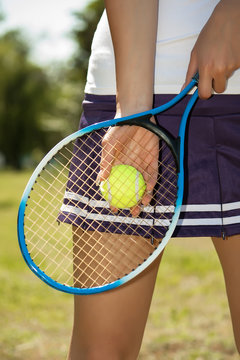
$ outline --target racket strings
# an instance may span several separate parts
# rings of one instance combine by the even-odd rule
[[[144,218],[143,221],[144,223]]]
[[[110,278],[112,275],[112,271],[118,272],[117,278],[122,276],[121,275],[119,271],[119,263],[121,263],[123,268],[126,269],[125,263],[129,262],[129,258],[133,260],[134,258],[135,263],[141,264],[144,255],[140,253],[143,251],[143,244],[140,244],[139,241],[135,241],[135,246],[133,250],[131,244],[131,243],[126,244],[126,240],[127,239],[123,240],[122,235],[118,237],[116,242],[116,235],[111,235],[107,237],[100,235],[101,233],[97,229],[94,233],[87,229],[85,232],[87,233],[91,233],[91,237],[89,237],[91,251],[94,252],[96,246],[96,254],[101,254],[102,258],[100,264],[109,258],[109,255],[117,254],[117,258],[116,256],[115,259],[111,259],[112,263],[110,264],[108,259],[107,265],[103,268],[102,272],[106,274],[108,272]],[[81,264],[85,264],[89,255],[89,249],[87,249],[88,243],[86,237],[84,245],[79,247],[81,255],[74,253],[75,260],[82,262],[78,265],[81,267]],[[97,275],[99,275],[99,269],[94,268],[92,272],[97,272]],[[94,239],[96,235],[98,237],[97,241],[94,245]],[[108,280],[105,274],[105,281],[107,284]],[[125,269],[122,275],[126,275],[126,270]],[[88,262],[88,267],[91,266],[91,261],[90,264]],[[94,257],[92,257],[92,262],[94,262]],[[145,256],[149,254],[148,252]],[[146,243],[149,244],[149,241]],[[108,230],[106,227],[106,231]]]
[[[90,279],[92,281],[97,278],[102,278],[103,284],[107,284],[112,277],[112,281],[119,279],[121,274],[123,276],[127,274],[126,271],[130,265],[129,259],[132,259],[132,263],[134,263],[133,256],[140,262],[142,258],[140,252],[131,252],[131,244],[126,243],[126,236],[123,235],[119,237],[119,235],[113,234],[107,239],[103,236],[98,237],[100,233],[95,234],[94,238],[97,237],[97,243],[98,245],[102,243],[102,247],[101,249],[103,253],[101,253],[100,249],[95,249],[92,241],[91,242],[91,246],[87,253],[85,251],[85,257],[81,259],[81,263],[78,262],[80,256],[75,256],[75,264],[77,263],[75,270],[76,273],[80,269],[84,270],[79,276],[75,277],[79,281],[81,278],[81,286],[86,286]],[[96,255],[102,255],[97,257],[91,254],[95,250]],[[78,246],[79,253],[82,250],[82,246]],[[85,244],[84,245],[86,248],[87,239],[84,237]],[[88,275],[86,279],[86,270],[91,270],[91,272],[87,271]],[[82,281],[85,276],[85,282]],[[90,233],[91,237],[94,234]],[[78,255],[75,252],[74,255]],[[111,255],[111,258],[108,256]]]
[[[165,176],[165,172],[168,171],[174,178],[176,175],[176,170],[175,163],[173,160],[172,165],[170,164],[167,169],[164,166],[164,170],[162,173],[162,178],[164,178],[164,183],[162,183],[162,191],[164,187],[164,192],[166,193],[170,193],[169,186],[170,185],[172,184],[172,180]],[[167,154],[160,164],[161,166],[161,163],[164,164],[168,161],[169,155],[170,153],[168,152]],[[94,167],[91,167],[92,163],[94,163],[94,159],[88,166],[92,172],[94,169]],[[84,155],[88,156],[88,153],[83,151]],[[160,148],[160,153],[164,147],[164,145]],[[173,194],[172,192],[172,196],[175,196],[174,192]],[[126,146],[124,146],[124,149],[128,147]],[[79,162],[81,159],[78,158]],[[74,186],[76,184],[73,184],[73,188]],[[117,139],[116,142],[117,144]],[[117,148],[117,145],[116,146]],[[166,197],[167,199],[167,196]]]
[[[104,285],[121,278],[139,266],[154,252],[164,236],[170,224],[176,202],[177,182],[176,167],[174,158],[164,141],[160,141],[158,166],[159,174],[153,194],[153,201],[147,206],[143,207],[139,217],[132,217],[128,211],[120,209],[116,215],[112,213],[107,202],[101,196],[96,181],[101,155],[101,141],[105,131],[101,131],[96,134],[85,135],[73,143],[70,143],[58,152],[42,171],[30,195],[29,208],[26,212],[25,223],[25,236],[29,251],[34,262],[50,277],[61,283],[71,286],[86,288]],[[156,223],[160,224],[157,229],[153,230]],[[125,144],[122,151],[128,151]],[[137,155],[133,153],[133,158]]]

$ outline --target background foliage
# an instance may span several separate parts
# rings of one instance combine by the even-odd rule
[[[73,57],[66,64],[53,64],[48,68],[42,68],[30,61],[30,47],[20,30],[12,30],[0,35],[0,71],[1,75],[0,88],[0,151],[1,163],[8,167],[19,169],[34,165],[43,155],[49,149],[64,136],[76,130],[81,111],[81,104],[86,76],[88,60],[91,46],[91,42],[96,25],[103,10],[103,1],[94,1],[89,3],[83,12],[77,12],[73,14],[75,27],[72,31],[72,36],[77,45],[77,50]],[[4,17],[0,15],[0,21],[4,21]]]

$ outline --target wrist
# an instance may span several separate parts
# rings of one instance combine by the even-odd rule
[[[142,96],[144,95],[138,96],[134,96],[134,98],[129,96],[128,98],[124,96],[125,97],[118,96],[117,94],[116,101],[116,114],[122,116],[120,117],[127,116],[133,114],[143,112],[152,109],[153,103],[153,95],[151,92],[151,95],[147,96]]]
[[[127,104],[121,105],[117,103],[116,108],[116,116],[119,117],[123,117],[131,115],[138,113],[144,112],[149,110],[152,109],[152,105],[136,104]]]

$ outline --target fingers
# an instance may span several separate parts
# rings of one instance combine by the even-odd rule
[[[158,158],[156,157],[154,157],[146,170],[143,174],[146,184],[146,190],[144,195],[141,201],[144,206],[147,206],[150,202],[152,198],[153,190],[157,182],[158,174]]]
[[[100,165],[100,172],[97,178],[98,183],[108,178],[110,174],[113,165],[124,164],[133,166],[143,175],[146,186],[146,191],[140,202],[130,210],[133,216],[137,216],[141,211],[141,203],[145,206],[149,204],[152,198],[152,192],[157,180],[158,170],[159,141],[157,136],[150,132],[140,127],[131,127],[125,126],[123,127],[114,127],[108,130],[104,136],[102,142],[102,153]],[[110,206],[112,212],[115,213],[119,210]]]
[[[223,93],[225,91],[227,84],[227,77],[225,73],[226,72],[222,72],[220,73],[212,79],[212,86],[215,92],[218,93]]]
[[[183,87],[185,87],[191,80],[198,70],[199,75],[198,90],[199,98],[203,99],[207,99],[212,96],[213,88],[213,80],[211,74],[203,68],[199,66],[195,50],[194,48],[191,54],[190,60],[187,71],[186,76],[185,82]]]
[[[199,97],[202,99],[207,99],[211,97],[212,96],[213,88],[213,80],[211,75],[207,73],[206,74],[202,72],[200,76],[200,70],[199,72],[199,76],[198,89]]]
[[[157,182],[158,171],[159,170],[155,168],[158,167],[158,163],[156,160],[156,166],[152,167],[153,168],[147,171],[149,172],[144,171],[143,174],[146,184],[146,190],[142,198],[139,203],[130,210],[133,217],[134,216],[135,217],[139,215],[142,209],[142,206],[146,206],[149,205],[152,199],[153,195],[153,190]]]
[[[186,76],[185,82],[183,87],[187,85],[195,74],[197,71],[199,74],[198,91],[200,99],[207,99],[211,97],[214,92],[218,93],[222,93],[226,90],[228,78],[232,75],[234,67],[231,64],[227,58],[223,56],[224,51],[213,51],[213,46],[208,47],[205,45],[207,41],[205,37],[200,34],[200,35],[191,53],[190,59],[187,71]]]
[[[227,80],[230,75],[228,76],[224,70],[220,70],[212,69],[209,67],[197,67],[196,61],[192,60],[189,64],[184,85],[183,85],[182,89],[188,84],[196,73],[198,71],[199,75],[198,88],[199,98],[203,99],[207,99],[211,97],[214,92],[218,93],[222,93],[225,91],[227,84]]]
[[[213,93],[214,92],[218,93],[222,93],[225,91],[227,84],[227,78],[224,72],[223,73],[219,73],[216,75],[208,71],[200,71],[199,69],[199,80],[198,87],[199,97],[202,99],[207,99],[211,97]]]
[[[102,140],[102,153],[100,165],[100,171],[97,177],[97,183],[107,179],[109,177],[111,170],[113,162],[114,162],[117,144],[117,143],[111,133],[111,128],[105,135]]]

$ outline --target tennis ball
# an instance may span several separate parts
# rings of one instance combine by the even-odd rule
[[[111,172],[108,178],[100,183],[100,188],[102,195],[106,201],[108,201],[110,205],[117,208],[122,209],[130,208],[136,205],[142,197],[146,189],[146,185],[143,177],[141,173],[135,168],[131,166],[122,164],[120,165],[116,165],[112,167]]]

